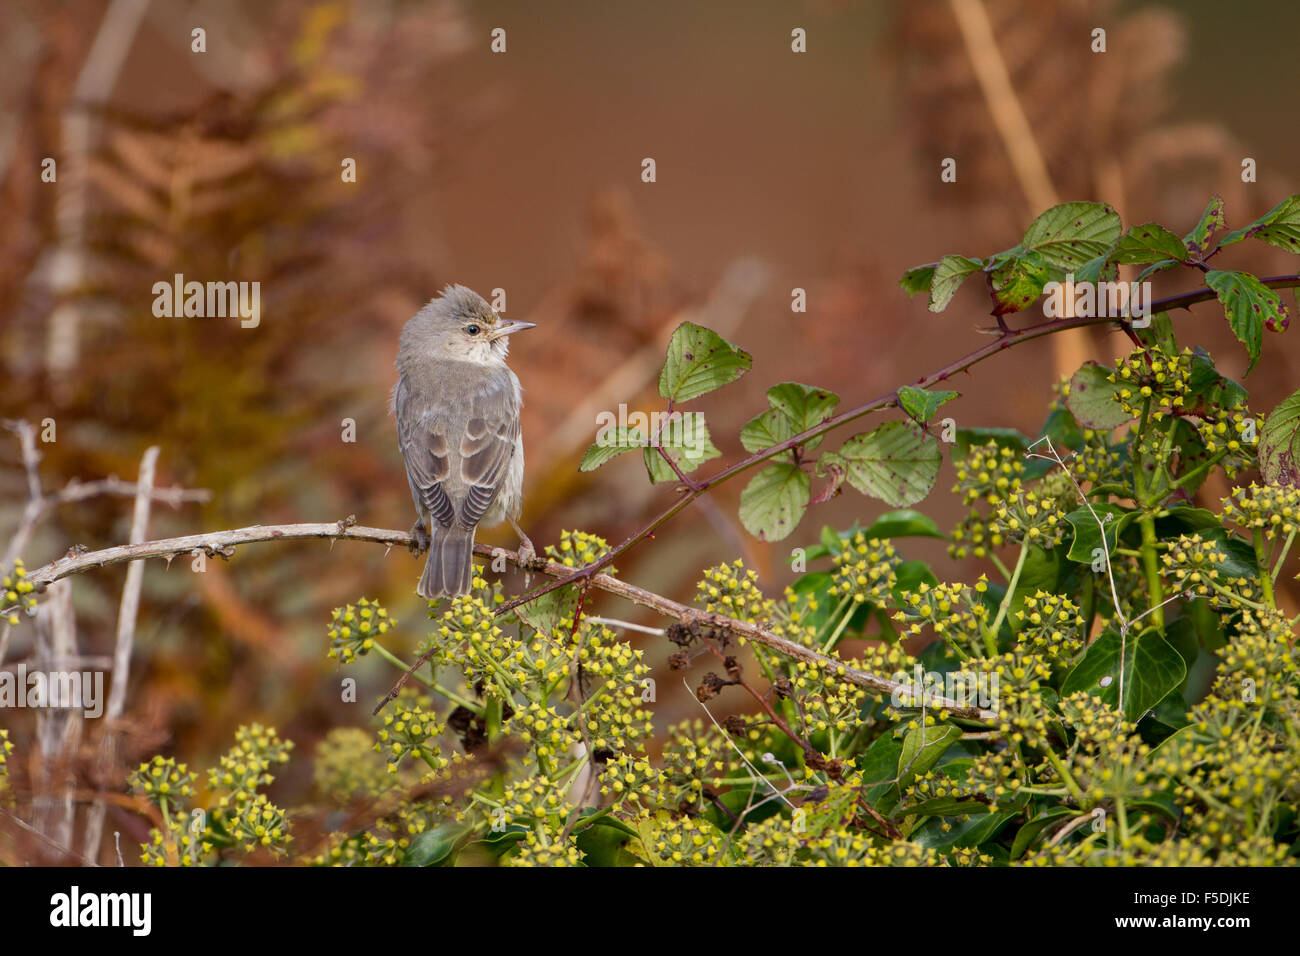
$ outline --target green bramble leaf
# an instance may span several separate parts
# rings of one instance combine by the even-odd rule
[[[1194,229],[1184,237],[1184,243],[1189,253],[1195,258],[1203,259],[1210,247],[1210,241],[1215,232],[1226,227],[1226,221],[1224,217],[1224,200],[1215,194],[1210,201]]]
[[[752,358],[748,353],[727,341],[712,330],[684,321],[674,332],[668,346],[666,360],[660,374],[659,389],[661,396],[673,402],[684,402],[709,392],[738,379],[752,367]]]
[[[1119,386],[1108,381],[1113,370],[1089,361],[1072,376],[1065,404],[1077,422],[1087,428],[1104,431],[1108,431],[1131,419],[1130,415],[1119,405],[1117,394]]]
[[[1123,711],[1126,719],[1136,723],[1169,693],[1180,685],[1186,676],[1186,666],[1182,657],[1160,634],[1158,630],[1151,628],[1139,634],[1130,634],[1125,642],[1124,691]],[[1066,678],[1060,692],[1063,697],[1082,690],[1093,694],[1112,706],[1118,704],[1119,684],[1120,635],[1114,631],[1106,631],[1089,646],[1083,657]]]
[[[937,264],[933,262],[907,270],[903,275],[899,284],[910,296],[914,296],[916,293],[929,290],[936,272]]]
[[[1145,281],[1149,276],[1174,267],[1180,264],[1178,261],[1170,259],[1153,263],[1142,270],[1138,275],[1135,281],[1140,282]]]
[[[721,453],[712,442],[709,430],[703,415],[696,413],[671,418],[661,431],[656,442],[657,447],[644,447],[643,452],[644,461],[652,483],[680,480],[660,452],[659,447],[671,455],[683,473],[690,473],[706,461],[720,457]]]
[[[948,390],[931,391],[911,385],[899,387],[898,392],[899,404],[911,418],[926,423],[942,405],[958,397],[959,392]]]
[[[811,483],[808,474],[796,465],[785,463],[777,463],[766,467],[753,478],[742,492],[740,498],[740,519],[745,528],[759,540],[778,541],[788,536],[798,524],[809,503]]]
[[[1254,238],[1294,253],[1300,253],[1300,195],[1293,195],[1284,200],[1263,216],[1247,226],[1229,233],[1219,243],[1220,247],[1233,244],[1247,238]]]
[[[788,381],[772,387],[766,392],[770,408],[745,424],[740,435],[742,444],[749,452],[759,452],[816,426],[832,417],[840,396],[827,390]],[[804,444],[811,451],[820,444],[822,436],[816,436]],[[784,452],[774,460],[793,460],[789,452]]]
[[[961,284],[970,276],[984,267],[983,261],[958,255],[943,256],[934,271],[930,291],[929,310],[936,313],[943,311],[951,301]]]
[[[934,485],[942,459],[938,440],[910,422],[894,421],[883,424],[872,431],[849,438],[833,456],[832,461],[844,468],[847,480],[856,490],[877,498],[896,508],[907,507],[925,498]]]
[[[1165,227],[1153,222],[1132,226],[1125,235],[1119,239],[1110,257],[1113,262],[1120,264],[1135,264],[1156,263],[1166,260],[1187,261],[1188,251],[1183,241]]]
[[[1030,250],[1005,260],[991,271],[990,277],[994,303],[994,314],[1000,315],[1021,311],[1041,295],[1043,288],[1056,274],[1047,259],[1038,251]]]
[[[614,458],[628,451],[645,448],[649,440],[636,427],[619,426],[610,434],[602,434],[585,452],[579,467],[584,472],[595,470]]]
[[[1277,405],[1266,418],[1260,435],[1258,454],[1261,473],[1266,482],[1275,482],[1293,487],[1300,487],[1300,390]]]
[[[1074,271],[1092,259],[1106,253],[1119,237],[1122,229],[1120,217],[1109,205],[1089,202],[1067,202],[1048,209],[1030,225],[1021,242],[1021,249],[1039,253],[1048,264],[1063,272]]]
[[[1205,277],[1206,284],[1215,291],[1228,319],[1230,327],[1236,336],[1246,347],[1251,360],[1247,371],[1253,368],[1260,357],[1264,327],[1277,331],[1285,330],[1290,320],[1289,312],[1278,294],[1261,283],[1256,277],[1244,272],[1210,270]]]

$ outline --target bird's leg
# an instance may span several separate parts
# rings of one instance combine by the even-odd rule
[[[412,554],[417,557],[421,556],[429,549],[431,538],[422,518],[417,518],[411,530],[412,540],[408,547]]]
[[[520,560],[520,564],[526,571],[537,559],[537,553],[531,541],[511,516],[507,515],[507,519],[521,541],[517,552]]]

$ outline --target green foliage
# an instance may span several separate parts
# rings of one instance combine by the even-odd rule
[[[964,428],[944,443],[925,425],[954,393],[900,388],[896,401],[906,415],[822,450],[839,397],[810,385],[779,383],[738,437],[757,470],[740,496],[741,522],[763,540],[787,539],[814,503],[813,477],[827,478],[896,506],[866,527],[828,528],[794,555],[801,575],[776,597],[739,561],[704,570],[695,594],[699,612],[667,627],[668,667],[688,679],[701,713],[670,728],[660,754],[650,748],[656,688],[643,652],[584,609],[576,581],[500,615],[501,585],[476,576],[472,592],[431,611],[423,665],[369,733],[342,727],[318,748],[313,774],[324,805],[285,815],[259,791],[288,752],[272,732],[255,727],[209,776],[218,796],[194,859],[212,863],[240,850],[288,846],[288,820],[311,814],[332,821],[305,860],[329,865],[692,866],[755,865],[1256,865],[1295,862],[1300,783],[1300,652],[1273,585],[1293,570],[1300,504],[1294,461],[1300,392],[1264,420],[1203,350],[1179,347],[1171,322],[1160,316],[1114,369],[1088,364],[1058,389],[1036,440],[1006,428]],[[1103,277],[1118,263],[1203,264],[1224,221],[1217,199],[1185,240],[1152,223],[1124,232],[1109,206],[1070,202],[1039,216],[1016,248],[977,262],[990,276],[995,311],[1033,300],[1049,278],[1072,270]],[[660,386],[671,406],[739,378],[750,357],[707,330],[686,324],[673,336]],[[177,862],[193,843],[178,826],[173,795],[190,787],[186,769],[160,761],[141,769],[136,788],[162,809],[168,827],[145,852],[150,862]],[[333,612],[329,655],[351,665],[368,651],[403,669],[406,664],[385,646],[384,610],[365,600]],[[1267,310],[1253,277],[1235,272],[1223,305],[1254,359]],[[965,515],[947,535],[914,505],[935,484],[946,446]],[[947,537],[951,556],[981,562],[975,581],[954,581],[904,550],[912,537]],[[908,272],[903,285],[945,305],[970,262],[946,260]],[[547,555],[571,568],[591,570],[610,550],[598,536],[567,531]],[[1234,489],[1215,512],[1186,500],[1215,468],[1232,476],[1262,464],[1262,479]],[[1285,204],[1239,235],[1285,242],[1294,205]],[[1259,321],[1238,315],[1235,295],[1257,295]],[[685,472],[690,460],[683,447],[664,447]],[[344,818],[337,810],[360,802],[370,809]],[[610,458],[592,448],[583,467]]]

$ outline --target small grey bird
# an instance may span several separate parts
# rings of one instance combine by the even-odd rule
[[[418,517],[413,529],[415,554],[428,550],[426,565],[417,590],[426,599],[463,594],[472,588],[474,535],[478,524],[493,525],[507,519],[521,538],[520,557],[535,557],[532,546],[515,521],[521,506],[524,459],[520,421],[521,391],[518,379],[506,364],[510,334],[534,327],[534,323],[503,320],[482,297],[462,285],[449,286],[408,321],[402,331],[396,365],[400,376],[392,397],[401,451]]]

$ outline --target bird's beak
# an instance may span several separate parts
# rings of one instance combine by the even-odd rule
[[[494,340],[498,338],[535,327],[535,323],[514,320],[516,321],[506,321],[497,326],[488,336],[489,340]]]

